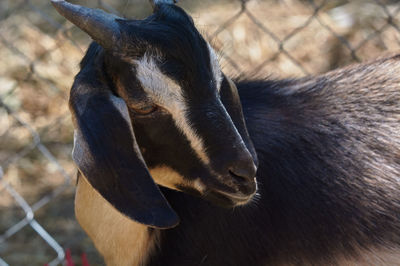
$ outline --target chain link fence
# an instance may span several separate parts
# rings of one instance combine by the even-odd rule
[[[89,38],[56,13],[48,0],[1,0],[0,5],[0,218],[0,265],[72,265],[71,261],[79,262],[81,253],[95,266],[102,263],[91,244],[74,219],[73,208],[74,182],[76,171],[70,158],[73,130],[67,106],[68,92],[80,61],[89,42]],[[337,67],[395,52],[400,46],[400,5],[396,1],[370,0],[324,0],[227,0],[209,1],[181,0],[180,5],[190,12],[201,31],[220,54],[220,63],[227,74],[238,77],[249,75],[259,77],[298,77],[326,72]],[[76,0],[72,2],[92,7],[101,7],[107,11],[127,17],[143,18],[150,13],[150,5],[144,0],[120,0],[116,1],[96,0]],[[66,249],[71,255],[65,260]]]

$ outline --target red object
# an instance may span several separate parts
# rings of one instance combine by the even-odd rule
[[[82,253],[81,257],[82,265],[83,266],[90,266],[86,255],[85,253]]]
[[[74,266],[74,264],[72,258],[70,249],[66,249],[66,256],[65,258],[66,262],[66,266]]]
[[[70,249],[66,249],[65,252],[65,258],[66,266],[75,266],[74,262],[73,261]],[[90,266],[89,262],[88,261],[86,253],[82,253],[81,256],[81,258],[82,266]],[[46,266],[48,266],[48,264],[43,265]]]

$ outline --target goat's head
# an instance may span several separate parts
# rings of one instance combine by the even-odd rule
[[[256,191],[256,154],[245,125],[238,93],[234,83],[221,72],[215,52],[196,29],[190,16],[170,1],[152,1],[154,13],[145,20],[126,20],[104,12],[75,5],[59,0],[53,0],[53,4],[60,13],[90,35],[101,47],[102,60],[97,60],[91,69],[82,68],[71,91],[70,105],[77,129],[73,157],[79,169],[95,189],[108,201],[121,212],[139,222],[152,226],[164,228],[174,226],[178,219],[155,184],[198,195],[214,203],[228,207],[248,203]]]

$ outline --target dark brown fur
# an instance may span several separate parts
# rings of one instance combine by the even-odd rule
[[[259,160],[259,169],[257,175],[260,196],[248,205],[231,211],[217,208],[199,199],[171,191],[163,191],[168,200],[183,220],[177,228],[162,232],[159,252],[153,259],[151,265],[352,265],[366,263],[389,265],[400,262],[400,57],[396,56],[337,70],[324,75],[296,80],[274,81],[243,81],[237,83],[249,132],[256,148]],[[382,260],[369,261],[371,255]]]

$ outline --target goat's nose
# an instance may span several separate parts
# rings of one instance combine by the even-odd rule
[[[254,177],[255,179],[257,169],[251,157],[252,156],[244,156],[244,158],[242,158],[234,162],[234,164],[229,167],[229,172],[235,181],[236,181],[240,184],[251,182],[254,182]]]

